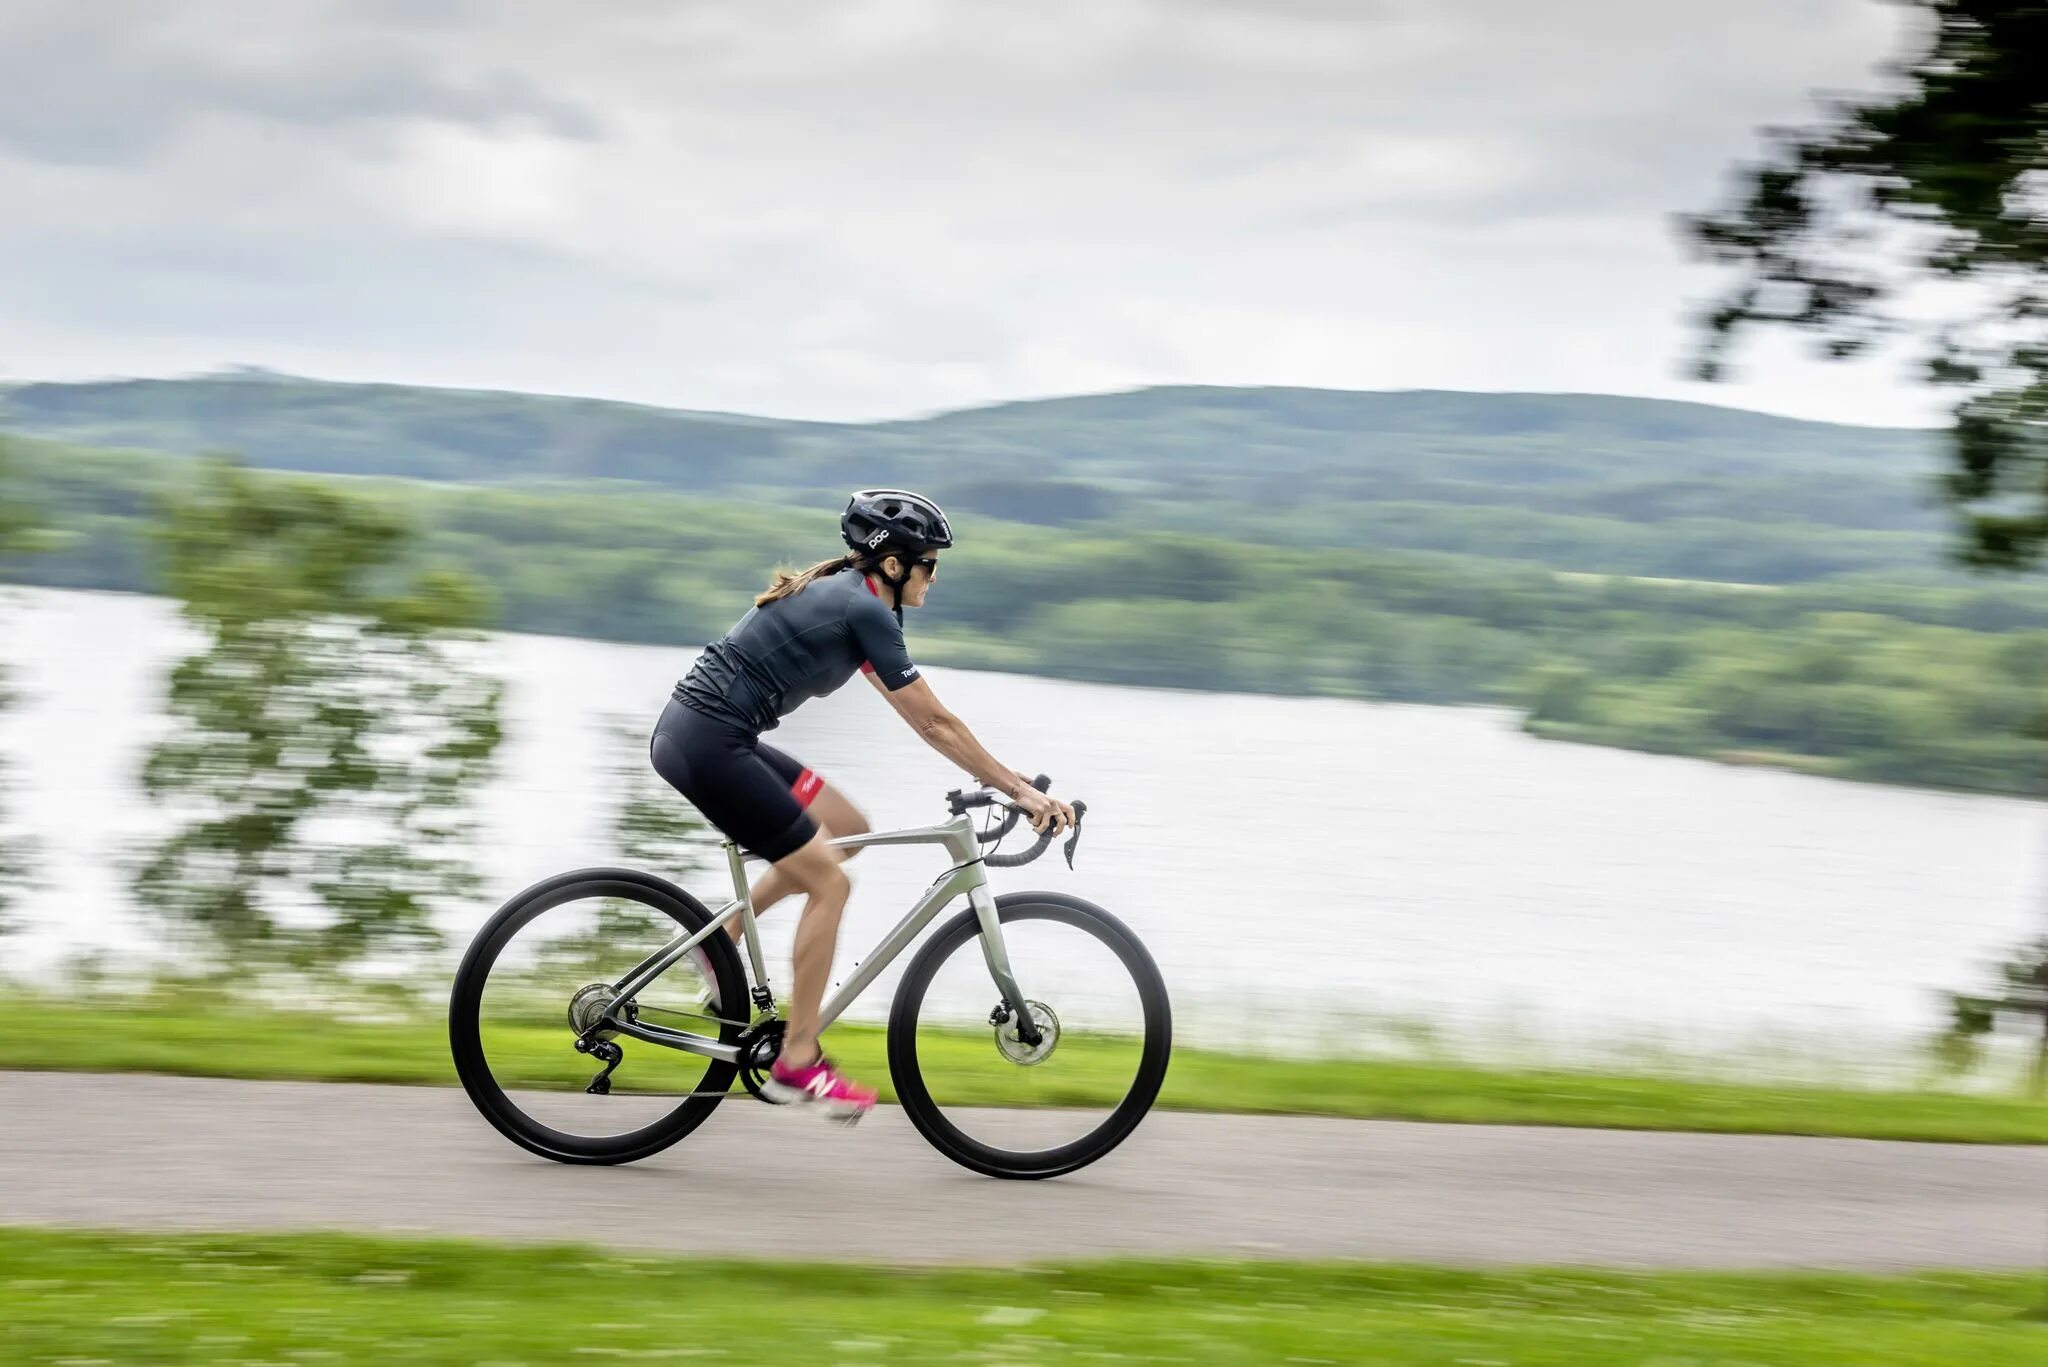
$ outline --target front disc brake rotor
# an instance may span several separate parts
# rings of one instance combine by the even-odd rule
[[[1035,1066],[1051,1055],[1057,1044],[1060,1031],[1059,1021],[1050,1007],[1039,1001],[1027,1001],[1025,1005],[1040,1036],[1037,1045],[1026,1044],[1019,1036],[1015,1017],[994,1028],[995,1045],[1007,1060],[1022,1066]]]

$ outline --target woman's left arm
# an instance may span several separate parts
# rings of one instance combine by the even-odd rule
[[[871,675],[870,680],[897,712],[926,742],[980,782],[1001,792],[1031,815],[1033,828],[1042,829],[1048,817],[1059,831],[1073,825],[1073,810],[1068,804],[1040,793],[1017,771],[1001,764],[984,748],[968,727],[939,701],[927,681],[921,678],[893,691]]]

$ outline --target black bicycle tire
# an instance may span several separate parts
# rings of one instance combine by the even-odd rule
[[[540,913],[578,897],[621,897],[665,914],[691,932],[710,924],[711,914],[686,891],[659,877],[627,869],[593,868],[564,873],[531,886],[507,901],[476,933],[456,973],[449,1008],[450,1047],[458,1077],[477,1110],[506,1138],[532,1152],[562,1163],[608,1165],[637,1161],[670,1147],[707,1120],[737,1075],[737,1065],[712,1059],[695,1096],[684,1099],[673,1111],[639,1129],[595,1140],[554,1130],[520,1112],[491,1073],[482,1046],[478,1016],[487,973],[511,935]],[[703,944],[716,978],[722,1004],[748,1001],[745,976],[730,940],[722,934],[709,937]],[[721,1041],[736,1044],[741,1025],[729,1022],[720,1026]]]
[[[1040,1180],[1072,1172],[1101,1159],[1123,1142],[1149,1111],[1165,1079],[1171,1056],[1171,1008],[1163,979],[1149,953],[1127,926],[1106,910],[1082,899],[1058,893],[1024,892],[996,898],[999,920],[1052,919],[1095,933],[1131,971],[1144,1013],[1144,1043],[1132,1089],[1110,1115],[1090,1133],[1051,1149],[1030,1153],[1000,1149],[971,1138],[948,1120],[925,1085],[917,1064],[916,1021],[923,997],[941,963],[979,934],[979,920],[970,907],[948,921],[919,951],[903,973],[892,1004],[887,1043],[891,1077],[900,1105],[921,1135],[945,1156],[981,1175],[1012,1180]]]

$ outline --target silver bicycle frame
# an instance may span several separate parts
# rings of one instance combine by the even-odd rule
[[[1020,1007],[1026,999],[1012,972],[973,823],[964,813],[938,826],[837,838],[829,843],[844,850],[886,845],[938,844],[945,846],[955,865],[941,875],[865,959],[856,962],[854,974],[822,1004],[819,1029],[831,1026],[874,980],[954,898],[964,893],[978,918],[984,955],[993,983],[1007,1001]],[[604,1016],[603,1027],[640,1040],[728,1062],[739,1061],[739,1048],[706,1036],[619,1018],[616,1011],[702,942],[717,933],[736,915],[740,917],[755,988],[765,994],[769,987],[745,866],[747,859],[732,841],[724,844],[735,897],[716,912],[705,928],[680,934],[613,984],[617,995]]]

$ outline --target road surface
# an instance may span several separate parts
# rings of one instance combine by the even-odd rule
[[[1355,1258],[1468,1264],[1569,1263],[1651,1267],[2039,1267],[2048,1248],[2048,1149],[1155,1113],[1119,1151],[1089,1170],[1049,1182],[997,1182],[967,1173],[928,1148],[898,1111],[885,1108],[851,1131],[737,1097],[679,1146],[634,1166],[566,1167],[530,1156],[499,1137],[454,1089],[0,1071],[0,1223],[194,1230],[326,1229],[598,1243],[620,1248],[926,1263],[985,1262],[1132,1254]]]

